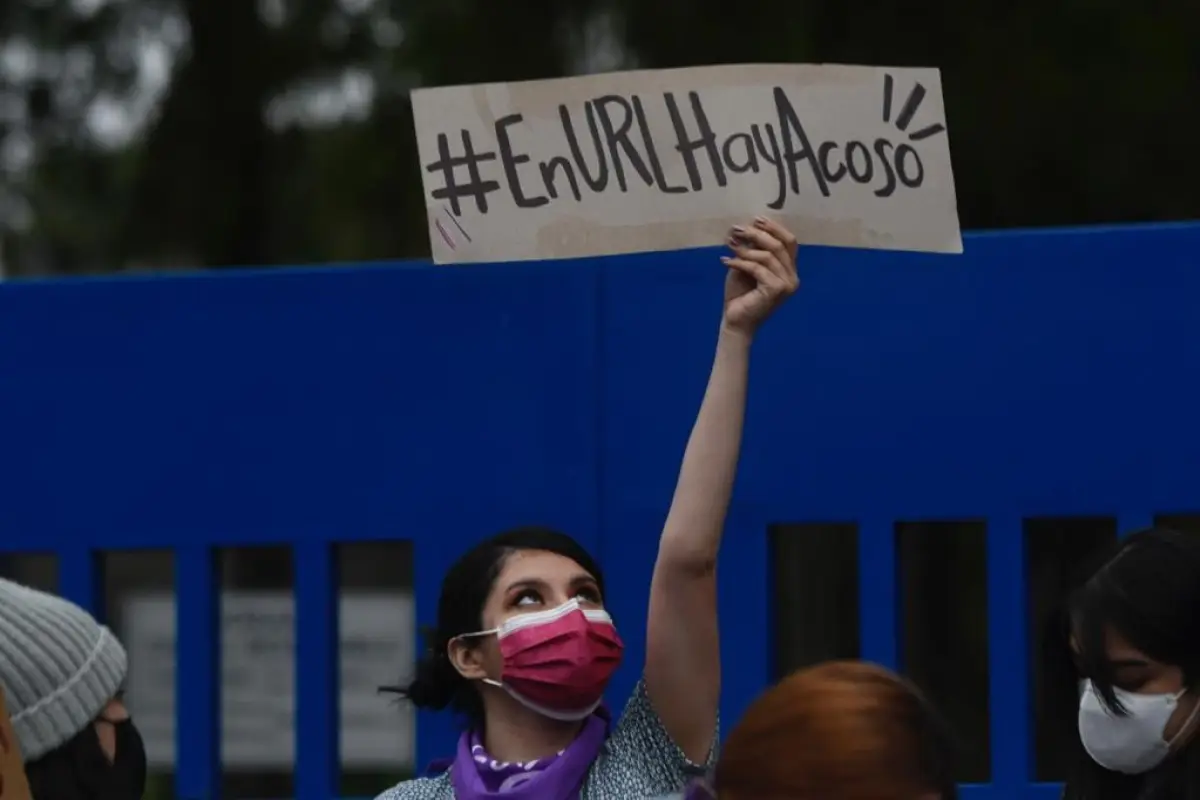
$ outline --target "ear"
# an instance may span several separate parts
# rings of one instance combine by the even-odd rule
[[[482,648],[478,647],[478,643],[468,639],[460,638],[450,639],[447,645],[447,655],[451,664],[465,678],[469,680],[478,680],[488,677],[484,665]]]

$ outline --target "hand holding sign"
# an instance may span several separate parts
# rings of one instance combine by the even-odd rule
[[[731,231],[728,244],[735,255],[721,259],[730,269],[726,282],[723,324],[726,329],[752,335],[760,324],[799,287],[796,264],[797,241],[789,231],[773,221],[758,216],[752,225],[736,225]]]

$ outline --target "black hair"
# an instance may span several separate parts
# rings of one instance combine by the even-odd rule
[[[463,716],[471,727],[481,728],[484,722],[483,704],[477,688],[460,674],[449,659],[447,648],[453,638],[484,629],[482,613],[489,594],[509,555],[519,550],[540,550],[555,553],[575,561],[594,578],[602,597],[604,593],[603,575],[597,562],[582,546],[568,535],[543,527],[521,527],[496,535],[472,547],[451,566],[443,580],[438,604],[436,628],[424,630],[426,652],[417,662],[415,677],[407,686],[383,686],[379,691],[397,694],[407,699],[416,707],[437,710],[449,708]]]
[[[1158,527],[1137,532],[1107,547],[1046,625],[1043,672],[1047,698],[1043,712],[1061,731],[1068,757],[1068,776],[1063,800],[1200,800],[1200,746],[1190,743],[1154,770],[1143,775],[1127,775],[1105,769],[1092,760],[1083,747],[1078,731],[1079,683],[1090,679],[1103,703],[1116,715],[1126,714],[1114,692],[1114,670],[1106,655],[1106,634],[1111,629],[1156,662],[1181,667],[1185,688],[1193,691],[1200,687],[1200,536]],[[1070,644],[1074,638],[1078,653]]]

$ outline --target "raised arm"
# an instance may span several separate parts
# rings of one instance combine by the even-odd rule
[[[731,256],[722,259],[728,268],[723,313],[714,361],[707,388],[685,452],[672,504],[662,534],[650,590],[645,675],[646,693],[667,730],[690,761],[703,763],[714,740],[720,690],[720,665],[715,571],[719,546],[736,473],[745,409],[750,348],[756,329],[798,286],[795,262],[796,246],[794,236],[777,224],[759,217],[753,224],[735,227],[730,233]]]

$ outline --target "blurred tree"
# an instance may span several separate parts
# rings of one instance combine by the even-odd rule
[[[269,6],[237,0],[183,0],[181,10],[189,33],[186,53],[176,67],[161,112],[148,132],[130,204],[124,216],[121,240],[122,255],[140,260],[183,257],[205,266],[276,264],[279,253],[273,242],[284,232],[299,229],[287,213],[295,204],[278,202],[288,178],[305,156],[303,142],[273,130],[268,114],[270,105],[298,85],[335,81],[347,70],[370,62],[375,50],[370,7],[352,8],[335,0],[306,0]]]
[[[80,132],[65,150],[52,151],[49,141],[13,175],[38,204],[11,218],[9,261],[19,265],[42,261],[54,272],[94,271],[132,265],[217,266],[362,259],[425,254],[427,245],[408,91],[413,84],[548,77],[587,69],[591,37],[606,9],[599,0],[538,1],[519,14],[488,4],[333,0],[279,0],[269,4],[236,0],[100,0],[105,13],[91,13],[91,41],[98,54],[91,63],[90,81],[109,80],[105,51],[130,47],[132,33],[119,14],[155,14],[159,29],[173,25],[181,30],[167,89],[142,138],[115,149],[87,134],[83,121],[96,100],[82,97],[73,108],[75,115],[49,114],[59,128],[73,123]],[[296,108],[349,75],[365,78],[370,87],[364,114],[327,121],[309,119]],[[3,20],[5,34],[45,53],[57,53],[67,45],[22,17]],[[73,18],[81,13],[46,4],[45,15]],[[55,85],[42,91],[42,104],[59,95],[67,91]],[[19,97],[20,106],[34,108],[33,97]],[[18,222],[27,223],[21,236],[12,236]]]
[[[427,252],[408,96],[411,86],[546,77],[630,65],[657,67],[744,61],[817,61],[941,66],[963,221],[970,228],[1200,217],[1200,166],[1189,151],[1200,114],[1200,52],[1189,39],[1200,26],[1200,5],[1158,3],[1152,8],[1076,1],[966,4],[929,0],[900,5],[871,2],[822,3],[745,0],[732,9],[715,1],[532,0],[520,10],[477,0],[95,0],[71,3],[36,0],[0,10],[0,164],[5,171],[0,211],[11,263],[46,262],[54,271],[113,269],[129,264],[214,266],[397,257]],[[138,58],[155,42],[166,42],[173,55],[169,81],[141,138],[117,142],[98,133],[97,106],[137,105]],[[296,110],[355,81],[364,96],[352,113],[314,116]]]
[[[0,211],[10,241],[20,222],[30,230],[19,242],[61,272],[133,263],[218,265],[393,257],[426,251],[407,93],[410,86],[543,77],[625,65],[659,67],[743,61],[831,61],[940,66],[943,71],[962,215],[967,228],[1198,217],[1200,168],[1188,151],[1200,113],[1200,53],[1188,34],[1200,27],[1200,6],[1162,3],[1157,10],[1104,3],[957,5],[935,0],[900,6],[864,1],[835,4],[743,0],[734,18],[716,0],[637,2],[630,0],[537,0],[517,14],[505,6],[470,0],[278,0],[253,4],[231,0],[111,0],[77,4],[43,1],[7,6],[0,19],[8,59],[0,75],[0,150],[6,171]],[[139,50],[172,26],[184,30],[166,96],[143,141],[118,154],[96,133],[96,103],[130,103]],[[342,81],[351,70],[371,86],[364,115],[322,126],[305,119],[272,120],[271,109]]]
[[[128,100],[136,78],[140,33],[159,24],[159,11],[155,3],[72,3],[49,0],[28,0],[0,5],[0,240],[6,247],[0,263],[10,262],[19,236],[28,263],[36,263],[44,271],[72,271],[78,264],[102,262],[109,251],[108,228],[99,221],[123,175],[121,159],[112,157],[102,148],[103,126],[97,111]]]

